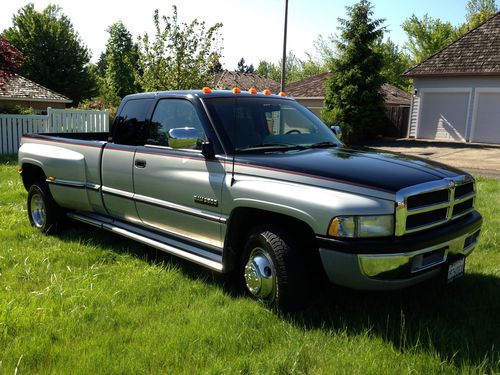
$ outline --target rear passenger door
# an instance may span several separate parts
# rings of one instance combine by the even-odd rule
[[[144,134],[146,127],[146,122],[154,99],[150,98],[148,99],[132,99],[124,103],[113,125],[114,138],[112,143],[108,143],[104,149],[101,166],[102,170],[102,189],[104,205],[109,215],[121,219],[137,223],[140,222],[137,212],[134,200],[133,169],[134,157],[136,150],[138,144],[144,144]]]
[[[221,224],[226,220],[220,213],[220,204],[222,185],[225,174],[224,158],[206,159],[201,152],[201,143],[208,138],[196,107],[189,100],[180,98],[166,98],[158,101],[153,113],[145,145],[137,148],[134,161],[134,185],[136,205],[139,217],[146,226],[159,230],[176,238],[194,243],[211,251],[222,252]]]

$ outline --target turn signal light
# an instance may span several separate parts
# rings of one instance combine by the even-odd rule
[[[235,94],[239,94],[241,93],[241,89],[238,87],[234,87],[232,90],[233,93]]]
[[[281,91],[281,92],[278,93],[278,95],[282,97],[286,97],[288,95],[286,93]]]
[[[271,91],[268,89],[266,89],[262,91],[262,94],[267,95],[271,95]]]
[[[203,87],[202,92],[205,94],[210,94],[212,92],[211,88],[207,87]]]
[[[255,88],[251,88],[247,91],[251,94],[257,94],[257,90]]]

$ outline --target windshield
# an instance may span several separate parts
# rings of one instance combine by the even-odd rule
[[[294,101],[277,98],[257,97],[221,97],[204,99],[208,110],[224,142],[231,151],[236,152],[261,151],[270,151],[307,148],[312,147],[333,147],[341,144],[330,129],[318,119],[315,115],[300,104]]]

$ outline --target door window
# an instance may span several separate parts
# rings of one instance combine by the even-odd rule
[[[181,99],[165,99],[159,101],[154,111],[148,136],[146,141],[146,145],[163,146],[179,149],[201,149],[202,142],[206,139],[202,124],[193,105],[189,101]]]

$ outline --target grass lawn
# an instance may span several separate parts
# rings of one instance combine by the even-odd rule
[[[500,364],[500,180],[479,179],[477,204],[485,219],[480,245],[467,260],[465,277],[446,287],[434,281],[399,292],[359,292],[337,287],[326,287],[315,296],[308,309],[294,316],[280,316],[240,293],[220,276],[147,247],[89,226],[74,224],[59,236],[45,236],[30,227],[25,208],[26,193],[18,176],[15,158],[3,157],[0,161],[0,374],[66,373],[123,374],[149,373],[184,374],[308,374],[357,373],[362,374],[499,373]]]

